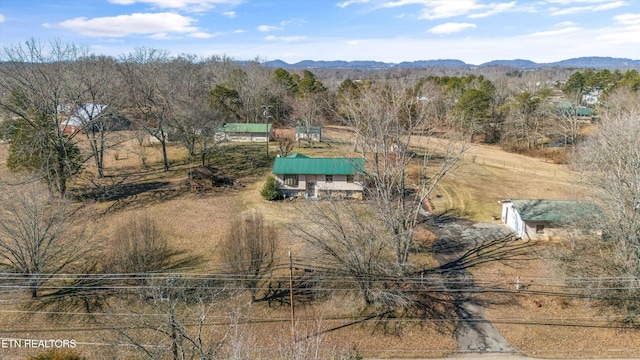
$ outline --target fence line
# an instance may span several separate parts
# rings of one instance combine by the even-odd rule
[[[544,170],[536,169],[534,167],[516,163],[516,162],[497,160],[493,160],[478,156],[479,155],[470,154],[472,155],[464,155],[462,158],[476,164],[497,168],[508,169],[531,173],[539,175],[544,175],[554,177],[556,177],[558,172],[557,170],[549,171]]]

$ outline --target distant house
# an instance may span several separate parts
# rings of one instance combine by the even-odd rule
[[[322,134],[321,127],[312,127],[298,126],[296,128],[295,137],[296,141],[309,141],[322,142]]]
[[[566,101],[564,101],[559,103],[556,109],[556,112],[558,115],[573,116],[584,119],[590,119],[593,117],[594,113],[593,109],[588,107],[582,106],[578,106],[574,105]]]
[[[61,128],[64,135],[70,135],[81,131],[84,127],[91,126],[93,121],[95,121],[106,108],[107,106],[105,105],[89,103],[84,103],[69,119],[65,120],[60,123]]]
[[[69,135],[80,132],[83,126],[83,124],[81,120],[75,117],[70,117],[70,118],[61,122],[60,125],[63,135]]]
[[[529,199],[510,200],[502,201],[502,221],[516,233],[520,237],[524,239],[548,239],[554,237],[564,237],[568,235],[568,229],[566,225],[582,216],[586,215],[594,205],[590,203],[581,201],[559,200]]]
[[[600,98],[602,94],[602,90],[600,89],[595,89],[583,95],[582,98],[583,103],[590,105],[594,105],[598,103]]]
[[[273,138],[273,130],[271,124],[243,123],[227,123],[216,132],[216,139],[219,141],[252,142],[260,142],[271,141]]]
[[[298,197],[317,198],[321,196],[330,196],[342,198],[354,198],[361,199],[363,194],[364,158],[313,158],[298,154],[276,158],[272,172],[286,197]]]

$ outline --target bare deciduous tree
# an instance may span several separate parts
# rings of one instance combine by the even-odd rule
[[[174,123],[176,140],[180,141],[188,151],[190,156],[200,156],[202,167],[206,165],[207,159],[219,142],[216,138],[216,133],[226,120],[225,116],[219,107],[209,106],[212,94],[206,80],[206,67],[199,63],[194,55],[182,55],[172,61],[170,65],[176,69],[175,74],[177,75],[171,83],[177,88],[174,99],[175,107],[175,114]]]
[[[285,136],[277,136],[276,138],[278,145],[278,155],[281,157],[285,157],[289,155],[293,150],[295,146],[295,142],[291,137]]]
[[[223,255],[230,269],[230,273],[238,277],[243,286],[251,292],[251,300],[255,302],[261,281],[268,275],[274,265],[275,255],[277,248],[277,233],[275,227],[266,223],[263,214],[252,212],[232,221],[231,230],[222,247]]]
[[[169,270],[180,266],[180,262],[176,262],[175,256],[181,253],[170,249],[166,236],[159,228],[155,220],[149,216],[144,214],[130,219],[116,230],[113,237],[110,248],[112,259],[110,265],[115,273],[132,273],[136,274],[148,272]]]
[[[78,123],[76,132],[81,132],[85,134],[95,163],[99,178],[104,178],[104,151],[123,141],[123,137],[118,135],[115,131],[119,125],[116,120],[119,116],[118,112],[122,109],[124,93],[124,84],[118,73],[115,59],[99,56],[88,56],[77,61],[72,72],[72,80],[75,86],[76,93],[72,96],[75,113],[67,121]]]
[[[321,252],[318,261],[327,268],[330,274],[358,284],[364,302],[368,305],[381,302],[383,297],[381,280],[395,270],[389,267],[393,264],[390,248],[390,239],[392,235],[375,217],[374,213],[367,213],[368,209],[349,203],[341,203],[332,201],[325,204],[313,203],[301,210],[301,218],[293,230],[295,235],[301,238]]]
[[[576,164],[583,173],[583,178],[594,187],[593,197],[599,207],[583,218],[588,222],[589,228],[597,230],[602,236],[593,237],[594,232],[584,232],[568,254],[570,268],[582,274],[589,273],[599,276],[606,275],[616,280],[615,285],[609,284],[608,288],[619,288],[606,293],[606,297],[616,303],[631,307],[625,310],[637,312],[635,307],[640,296],[638,289],[638,278],[640,271],[640,144],[640,98],[639,92],[625,92],[612,97],[602,108],[603,112],[597,132],[580,146]]]
[[[227,314],[228,324],[217,324],[213,319],[225,318],[222,312],[217,312],[221,306],[218,300],[227,296],[224,286],[212,280],[185,277],[170,274],[153,278],[140,292],[129,297],[123,296],[112,306],[113,320],[120,323],[114,331],[117,338],[115,343],[132,345],[149,359],[170,358],[175,360],[186,359],[199,359],[204,360],[225,358],[225,345],[233,336],[232,332],[239,322],[239,311],[243,304],[237,301],[233,302]],[[127,318],[131,326],[123,326],[121,312],[129,314]],[[221,326],[223,331],[217,331]]]
[[[66,272],[72,273],[78,270],[77,265],[89,254],[93,247],[90,241],[92,237],[86,225],[79,217],[74,206],[64,199],[49,199],[34,183],[23,186],[3,187],[0,192],[0,270],[23,275],[33,298],[38,297],[40,288],[45,285],[57,274]]]
[[[169,171],[169,163],[167,155],[167,144],[169,137],[168,132],[174,118],[175,107],[176,87],[172,82],[175,70],[169,66],[169,52],[151,48],[137,48],[134,52],[129,54],[122,59],[120,69],[128,85],[128,93],[131,107],[136,117],[133,121],[161,144],[162,151],[163,167],[164,171]]]
[[[409,252],[413,244],[413,237],[423,206],[438,183],[455,165],[467,147],[461,138],[455,139],[455,131],[451,131],[451,138],[433,138],[435,131],[449,126],[446,121],[439,122],[429,116],[433,111],[429,98],[436,97],[423,91],[439,91],[433,87],[411,91],[400,87],[389,85],[379,86],[373,85],[360,88],[356,97],[345,97],[342,102],[341,111],[346,121],[355,131],[358,152],[365,158],[367,175],[372,199],[376,203],[375,208],[379,215],[393,235],[392,244],[398,265],[403,266],[408,263]],[[409,167],[417,168],[415,179],[409,179]],[[437,157],[438,161],[432,161]]]

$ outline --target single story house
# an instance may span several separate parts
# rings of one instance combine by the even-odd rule
[[[569,116],[575,116],[580,119],[592,119],[594,115],[594,110],[588,107],[576,105],[574,105],[567,101],[563,101],[558,104],[555,110],[556,114],[560,115]]]
[[[295,137],[296,141],[309,141],[322,142],[322,134],[321,127],[313,127],[297,126],[296,128]]]
[[[273,130],[271,124],[247,123],[227,123],[217,131],[215,136],[218,141],[251,142],[265,142],[273,140]]]
[[[354,198],[361,199],[363,194],[364,158],[313,158],[298,154],[285,157],[277,157],[274,162],[273,172],[280,187],[284,193],[285,197],[296,197],[317,198],[324,195],[345,198]]]
[[[581,201],[559,200],[531,199],[511,199],[502,201],[502,221],[516,233],[520,238],[527,239],[549,239],[553,237],[566,237],[569,233],[566,225],[590,212],[594,205],[588,202]]]

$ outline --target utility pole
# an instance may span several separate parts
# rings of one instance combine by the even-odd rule
[[[290,281],[289,280],[290,290],[290,294],[291,316],[291,330],[293,343],[297,342],[296,341],[295,326],[295,310],[294,306],[293,283],[293,272],[292,255],[290,250],[288,253],[289,257]]]
[[[265,118],[265,136],[266,148],[266,152],[267,158],[269,155],[269,142],[270,138],[269,129],[269,118],[270,120],[271,116],[269,113],[269,108],[271,108],[271,105],[263,105],[264,111],[263,110],[263,115]]]

